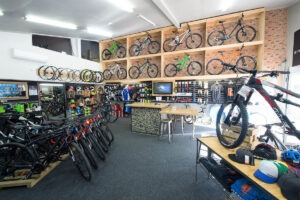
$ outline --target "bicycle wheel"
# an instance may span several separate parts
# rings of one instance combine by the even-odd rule
[[[184,118],[185,123],[190,124],[192,124],[193,120],[193,117],[190,115],[185,115]]]
[[[187,68],[187,71],[190,76],[197,76],[201,74],[202,70],[202,66],[200,62],[196,61],[191,61],[193,62],[190,62]]]
[[[255,28],[254,28],[251,26],[246,25],[246,26],[241,27],[236,33],[236,40],[240,43],[246,42],[250,42],[254,40],[256,36],[256,32]]]
[[[114,136],[111,130],[108,125],[103,125],[99,128],[102,130],[103,135],[109,142],[109,147],[111,144],[114,140]]]
[[[112,55],[109,49],[104,49],[102,53],[102,58],[103,60],[107,60],[110,59],[111,55]]]
[[[107,153],[109,150],[108,142],[106,141],[105,140],[103,136],[100,132],[100,130],[93,130],[94,135],[95,133],[95,138],[97,139],[98,143],[104,152]]]
[[[92,70],[85,69],[87,70],[82,70],[80,74],[80,77],[81,81],[88,82],[92,82],[94,78],[94,74]]]
[[[159,42],[155,41],[151,41],[148,46],[148,53],[153,54],[155,54],[159,52],[160,51],[160,47],[161,47]]]
[[[82,73],[78,70],[74,70],[72,74],[72,77],[73,81],[78,82],[81,80],[80,77],[80,73]]]
[[[46,70],[44,69],[48,67],[46,66],[42,66],[38,68],[38,74],[41,79],[46,80],[47,80],[45,76],[44,70]]]
[[[248,127],[248,117],[245,105],[240,101],[236,101],[231,103],[223,104],[218,112],[217,116],[216,127],[217,136],[220,142],[224,147],[229,148],[235,148],[239,146],[243,141],[246,135]]]
[[[100,71],[94,71],[94,82],[99,83],[103,82],[104,78],[103,73]]]
[[[137,79],[139,77],[140,73],[139,68],[136,66],[131,66],[131,68],[129,70],[129,77],[133,79]]]
[[[55,67],[53,66],[49,66],[45,68],[44,71],[44,76],[46,79],[47,80],[56,80],[58,76],[57,77],[58,71],[59,70]]]
[[[198,33],[194,33],[190,34],[186,39],[185,42],[188,49],[194,49],[200,47],[202,43],[202,36]]]
[[[80,138],[80,140],[78,140],[78,142],[81,146],[84,152],[84,153],[88,159],[90,164],[94,169],[98,169],[98,165],[95,157],[93,153],[92,154],[92,149],[90,148],[88,144],[84,139],[85,138]]]
[[[165,76],[169,77],[173,77],[176,76],[177,72],[177,68],[175,64],[170,63],[166,65],[164,70]]]
[[[120,68],[117,72],[118,79],[126,79],[127,75],[127,73],[126,69],[122,68]]]
[[[177,46],[177,45],[174,38],[168,38],[164,41],[163,46],[163,48],[165,52],[170,52],[175,50]]]
[[[97,140],[93,134],[91,133],[87,135],[87,137],[92,145],[92,147],[95,151],[99,158],[104,161],[106,158],[105,159],[105,154],[102,149],[100,145],[98,144]]]
[[[116,53],[118,58],[124,58],[126,55],[126,51],[125,47],[121,46],[119,46]]]
[[[211,32],[208,37],[207,40],[207,44],[208,42],[209,46],[215,46],[222,45],[224,43],[225,37],[224,33],[221,31],[216,31],[218,30]]]
[[[69,148],[69,152],[70,156],[71,157],[73,162],[79,171],[82,177],[88,181],[90,181],[92,177],[92,172],[91,167],[89,163],[88,159],[85,155],[80,147],[75,142],[71,142],[73,143],[68,144]]]
[[[156,64],[150,64],[149,66],[148,64],[147,73],[150,78],[156,78],[158,74],[158,68]]]
[[[118,118],[118,114],[116,108],[115,110],[115,106],[111,106],[109,112],[110,117],[109,118],[109,122],[112,123],[116,122]]]
[[[223,61],[219,59],[213,59],[209,61],[206,66],[206,72],[211,75],[217,75],[221,74],[224,70]]]
[[[237,60],[236,64],[236,67],[237,71],[241,73],[246,73],[242,70],[239,69],[254,70],[255,70],[257,65],[257,63],[255,59],[253,57],[249,56],[242,56]]]
[[[112,72],[111,74],[110,70],[106,69],[103,71],[103,76],[105,80],[110,80],[112,76]]]
[[[131,46],[130,47],[129,52],[130,56],[138,56],[140,54],[141,50],[139,46],[140,45],[134,44]]]
[[[58,68],[58,74],[57,79],[61,81],[64,81],[68,79],[68,70],[64,68]]]

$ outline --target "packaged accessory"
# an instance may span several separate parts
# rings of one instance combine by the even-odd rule
[[[236,152],[236,154],[230,154],[228,155],[231,160],[235,162],[237,162],[243,164],[254,165],[254,157],[251,151],[247,150],[248,149],[239,148]]]

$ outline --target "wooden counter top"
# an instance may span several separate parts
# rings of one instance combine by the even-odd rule
[[[197,116],[198,112],[198,110],[197,109],[189,108],[178,108],[174,109],[171,107],[167,108],[166,108],[161,111],[160,110],[160,114],[165,114],[180,115],[186,115]]]
[[[168,103],[144,103],[134,102],[136,103],[128,104],[125,106],[140,108],[155,108],[160,109],[164,108],[168,106]]]
[[[278,199],[282,200],[286,199],[282,194],[280,188],[277,183],[269,184],[265,183],[254,176],[254,173],[258,168],[260,161],[261,160],[255,159],[255,166],[246,165],[237,163],[228,158],[228,154],[232,154],[235,153],[236,149],[228,149],[222,146],[219,141],[217,137],[203,137],[197,139],[203,144],[209,148],[215,153],[225,160],[244,176],[249,179],[250,179],[254,182],[259,186]]]

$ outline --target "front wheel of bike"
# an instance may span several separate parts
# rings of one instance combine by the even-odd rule
[[[202,43],[202,36],[198,33],[193,33],[191,34],[187,37],[185,41],[187,48],[192,49],[194,49],[200,47]]]
[[[91,167],[87,158],[84,154],[82,150],[76,143],[73,142],[69,144],[69,151],[70,157],[71,157],[73,162],[79,171],[83,178],[87,180],[88,181],[90,181],[92,177],[92,172]]]
[[[134,56],[138,56],[140,54],[141,50],[139,45],[135,44],[133,44],[129,49],[129,53],[131,57]]]
[[[103,72],[103,76],[105,80],[110,80],[112,76],[112,74],[109,69],[105,69]]]
[[[104,49],[102,53],[102,58],[103,60],[107,60],[110,59],[111,55],[111,53],[109,49]]]
[[[197,76],[201,74],[202,70],[202,66],[200,62],[196,61],[191,61],[193,62],[190,62],[187,68],[187,71],[190,76]]]
[[[224,147],[229,148],[235,148],[239,146],[243,141],[247,133],[248,127],[248,117],[245,105],[240,101],[235,101],[237,102],[226,103],[228,104],[223,104],[218,112],[217,116],[216,127],[217,136],[220,142]]]
[[[118,79],[126,79],[127,75],[127,73],[126,69],[122,68],[120,68],[117,72]]]
[[[223,32],[221,31],[216,31],[218,30],[211,32],[208,37],[207,40],[207,44],[208,42],[209,46],[218,46],[223,44],[225,39],[225,36]]]
[[[153,54],[155,54],[159,52],[160,51],[160,47],[161,47],[159,42],[155,41],[151,41],[148,46],[148,53]]]
[[[175,64],[170,63],[166,65],[164,71],[166,77],[172,77],[176,76],[177,72],[177,68]]]
[[[117,50],[116,54],[118,58],[124,58],[126,55],[126,51],[125,47],[121,46],[119,46]]]
[[[237,61],[236,63],[236,67],[237,71],[241,73],[245,73],[246,72],[240,69],[252,70],[255,70],[257,65],[257,63],[255,59],[253,57],[249,56],[241,56]]]
[[[128,73],[129,73],[129,77],[132,79],[137,79],[139,77],[140,73],[139,68],[136,66],[131,66]]]
[[[246,26],[241,27],[236,33],[236,39],[239,43],[250,42],[254,40],[256,36],[256,32],[255,28],[254,28],[251,26],[246,25]]]
[[[221,74],[224,70],[223,61],[220,59],[213,59],[209,61],[206,66],[206,72],[211,75],[217,75]]]
[[[163,46],[163,48],[165,52],[171,52],[175,50],[177,46],[177,45],[174,38],[168,38],[164,41]]]
[[[156,78],[158,74],[158,68],[156,64],[150,64],[147,69],[147,73],[150,78]]]

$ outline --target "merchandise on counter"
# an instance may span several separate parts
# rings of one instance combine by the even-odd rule
[[[248,149],[239,148],[236,152],[236,154],[230,154],[228,155],[231,160],[235,162],[237,162],[243,164],[254,165],[254,157],[251,151],[247,150]]]
[[[280,175],[287,171],[287,169],[284,165],[277,162],[266,160],[262,160],[259,165],[259,168],[255,171],[254,176],[266,183],[272,184],[273,183],[277,182],[278,179]]]
[[[276,160],[277,158],[277,156],[275,148],[270,145],[266,143],[260,143],[262,144],[258,144],[252,152],[255,158],[261,159]]]
[[[289,170],[289,171],[281,176],[278,181],[278,184],[284,197],[285,197],[290,200],[299,200],[300,198],[300,177],[295,171],[291,170]]]
[[[296,150],[290,149],[286,150],[284,150],[281,155],[282,160],[283,160],[292,166],[298,168],[300,168],[300,152]]]

